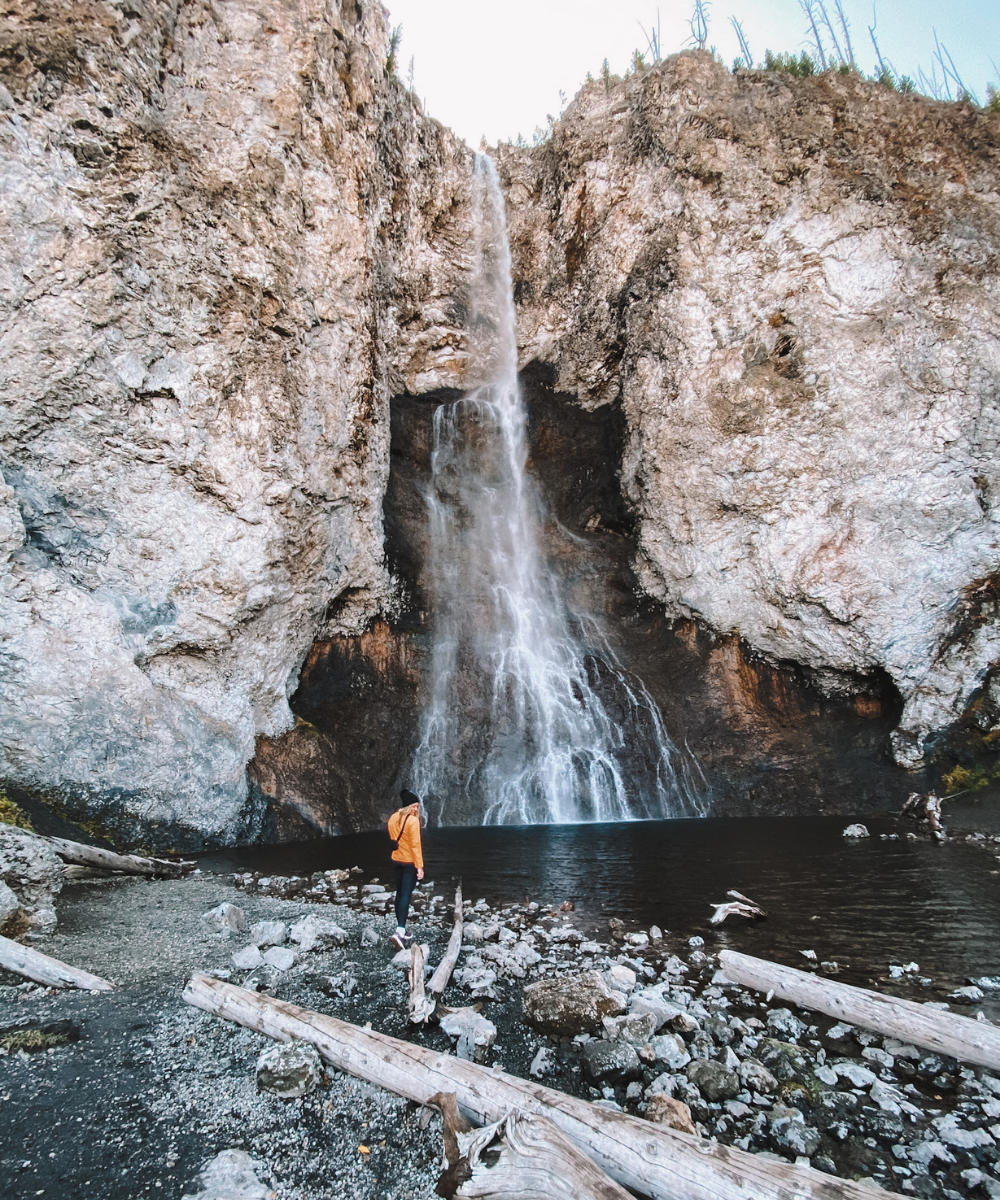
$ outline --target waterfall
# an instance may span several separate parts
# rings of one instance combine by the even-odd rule
[[[680,754],[668,738],[657,706],[643,686],[620,669],[592,623],[569,611],[561,581],[545,560],[540,543],[544,512],[539,488],[527,472],[527,419],[518,384],[516,332],[509,246],[502,193],[492,159],[478,155],[474,175],[475,260],[468,310],[470,392],[459,400],[441,405],[434,412],[430,486],[427,497],[430,526],[429,588],[433,622],[429,698],[423,712],[412,782],[440,823],[526,824],[624,820],[702,814],[700,773],[687,754]]]

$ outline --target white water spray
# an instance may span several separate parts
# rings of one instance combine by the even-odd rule
[[[544,507],[536,484],[526,472],[526,412],[519,392],[511,262],[502,195],[492,159],[477,155],[474,180],[475,266],[469,300],[469,375],[474,391],[435,410],[431,464],[429,581],[434,624],[430,698],[422,717],[421,738],[413,764],[413,784],[442,823],[534,824],[703,815],[700,772],[671,744],[654,701],[639,682],[627,679],[607,650],[584,646],[580,619],[568,609],[559,579],[546,563],[539,543]]]

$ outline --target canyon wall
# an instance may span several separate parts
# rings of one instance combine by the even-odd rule
[[[168,0],[131,4],[17,0],[0,18],[0,784],[97,822],[121,839],[176,846],[362,827],[376,819],[405,769],[420,701],[423,623],[413,546],[386,546],[382,512],[390,486],[390,420],[464,380],[464,290],[470,255],[470,150],[422,113],[391,72],[384,10],[361,0]],[[537,429],[558,393],[561,428],[607,409],[621,430],[621,458],[596,464],[605,498],[589,507],[582,462],[561,525],[598,552],[577,575],[611,579],[610,617],[641,610],[659,633],[632,654],[637,671],[686,646],[679,731],[739,775],[756,749],[761,771],[753,812],[775,802],[763,774],[776,761],[816,765],[788,728],[853,712],[874,721],[864,754],[884,759],[891,725],[898,762],[911,767],[965,708],[1000,655],[996,616],[1000,116],[891,93],[850,76],[792,80],[769,73],[729,73],[705,54],[687,53],[621,83],[587,85],[541,147],[496,149],[511,220],[522,364],[548,382],[538,394]],[[380,687],[390,695],[391,729],[367,703]]]

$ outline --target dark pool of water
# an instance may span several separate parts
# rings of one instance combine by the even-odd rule
[[[843,839],[845,817],[717,819],[594,825],[431,829],[424,833],[427,876],[444,890],[461,877],[466,897],[500,903],[533,899],[554,907],[566,899],[574,902],[573,922],[586,930],[605,930],[608,917],[619,916],[635,928],[656,924],[676,936],[704,935],[710,949],[731,947],[796,966],[806,966],[800,951],[810,949],[820,958],[840,962],[844,981],[865,985],[885,977],[890,961],[918,962],[921,974],[935,979],[933,990],[908,983],[892,989],[916,999],[936,999],[971,976],[1000,974],[1000,863],[991,851],[956,841],[940,846],[925,841],[881,840],[879,833],[906,832],[906,827],[886,818],[864,820],[874,836],[857,842]],[[291,845],[248,848],[205,857],[203,870],[250,870],[299,875],[333,867],[362,866],[365,879],[389,879],[389,845],[383,832]],[[711,903],[724,900],[732,887],[755,899],[770,914],[754,925],[732,917],[721,927],[710,926]],[[1000,994],[980,1005],[988,1015],[1000,1017]]]

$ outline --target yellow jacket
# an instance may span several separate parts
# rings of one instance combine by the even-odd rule
[[[412,863],[421,870],[423,865],[420,830],[420,816],[409,813],[408,806],[393,813],[388,822],[388,831],[391,839],[398,841],[398,848],[391,853],[391,860],[402,863]]]

